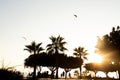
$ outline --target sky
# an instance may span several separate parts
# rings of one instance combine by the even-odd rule
[[[2,66],[3,62],[5,66],[8,66],[23,65],[24,61],[24,59],[28,57],[29,53],[28,52],[23,50],[25,47],[25,45],[30,44],[30,43],[35,40],[37,44],[38,43],[42,42],[43,44],[42,45],[45,49],[47,44],[51,43],[50,39],[48,38],[51,36],[56,36],[61,35],[67,43],[65,47],[69,50],[65,53],[69,55],[73,54],[73,49],[77,47],[81,46],[88,50],[89,54],[91,54],[94,52],[94,48],[96,44],[97,38],[97,36],[102,36],[109,33],[112,29],[112,27],[117,27],[120,23],[120,0],[0,0],[0,62]],[[77,14],[77,17],[73,16]]]

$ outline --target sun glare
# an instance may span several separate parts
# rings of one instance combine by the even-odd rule
[[[91,54],[89,55],[88,56],[88,61],[90,62],[101,63],[102,61],[102,56],[101,56],[97,54]]]

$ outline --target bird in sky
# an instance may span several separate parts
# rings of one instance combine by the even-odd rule
[[[73,14],[75,15],[73,16],[77,18],[77,15]]]

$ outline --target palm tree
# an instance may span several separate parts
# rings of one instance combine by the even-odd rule
[[[64,51],[67,50],[64,46],[66,43],[64,40],[63,42],[64,38],[59,35],[58,37],[51,36],[50,39],[52,42],[52,43],[47,45],[47,53],[52,54],[56,54],[56,78],[58,78],[58,63],[57,56],[59,53]]]
[[[74,51],[73,56],[74,54],[77,58],[78,57],[83,60],[88,58],[85,56],[88,55],[87,50],[84,50],[84,47],[77,47],[79,48],[75,48]],[[82,71],[81,73],[82,69],[82,65],[80,65],[80,79],[82,76]]]
[[[41,46],[42,43],[35,44],[37,43],[34,41],[33,42],[32,41],[30,45],[25,45],[26,48],[23,50],[27,50],[30,54],[31,53],[35,55],[38,54],[42,51],[44,50]],[[33,78],[36,78],[36,71],[37,65],[35,63],[33,73]]]

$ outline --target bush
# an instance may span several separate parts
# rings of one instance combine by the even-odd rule
[[[6,69],[0,69],[0,80],[23,80],[23,76],[19,71],[15,71]]]
[[[39,72],[37,77],[40,78],[49,78],[50,76],[48,73],[48,71],[44,71],[46,72],[40,73]]]

